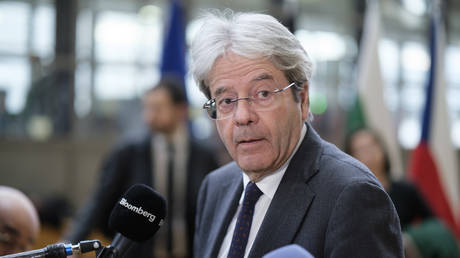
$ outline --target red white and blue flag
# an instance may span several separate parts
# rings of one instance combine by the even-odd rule
[[[459,172],[455,150],[451,138],[449,120],[446,97],[446,88],[444,78],[444,43],[445,37],[440,5],[433,5],[433,11],[430,24],[430,53],[431,61],[428,82],[426,88],[426,100],[423,112],[421,140],[417,147],[413,150],[409,166],[409,177],[413,181],[424,196],[434,213],[445,222],[458,238],[460,238],[460,213]]]

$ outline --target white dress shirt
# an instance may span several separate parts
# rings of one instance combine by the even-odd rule
[[[244,257],[247,257],[255,239],[258,231],[260,227],[276,191],[293,156],[299,147],[307,131],[306,125],[304,124],[297,144],[293,152],[287,161],[275,172],[263,178],[263,179],[256,183],[257,186],[263,193],[255,205],[254,213]],[[220,258],[227,257],[230,247],[237,218],[242,206],[246,186],[250,180],[248,176],[243,171],[243,182],[244,188],[239,201],[239,206],[230,223],[220,249],[218,256]]]

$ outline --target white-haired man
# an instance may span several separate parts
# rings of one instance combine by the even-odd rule
[[[208,175],[201,186],[198,203],[194,252],[195,257],[260,257],[272,250],[293,243],[300,245],[317,257],[403,257],[401,234],[398,217],[392,202],[376,179],[366,167],[331,144],[322,140],[309,123],[309,101],[308,88],[312,70],[312,64],[307,54],[293,34],[270,15],[250,13],[234,13],[227,11],[223,13],[209,13],[203,17],[203,24],[191,46],[192,70],[195,79],[209,100],[204,105],[211,119],[215,120],[218,132],[234,162],[220,168]]]

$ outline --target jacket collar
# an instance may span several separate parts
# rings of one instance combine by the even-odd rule
[[[231,168],[232,171],[228,171],[228,173],[235,173],[235,176],[230,180],[223,182],[219,187],[220,191],[219,191],[217,199],[219,202],[217,206],[216,205],[217,214],[211,225],[215,225],[209,235],[208,242],[208,246],[212,247],[210,250],[212,254],[208,254],[203,257],[217,257],[223,240],[227,231],[228,226],[230,223],[238,207],[239,199],[243,190],[243,185],[242,172],[240,168],[234,162],[230,164],[235,168]]]

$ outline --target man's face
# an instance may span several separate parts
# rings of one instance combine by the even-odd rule
[[[177,125],[179,120],[182,119],[182,115],[180,105],[174,105],[174,104],[167,90],[160,88],[147,93],[144,97],[143,102],[143,118],[146,123],[152,131],[164,133],[171,133],[175,129]]]
[[[34,224],[26,210],[16,209],[21,212],[16,212],[13,214],[1,214],[0,219],[0,255],[4,255],[17,253],[26,251],[31,249],[32,245],[35,241],[38,235],[38,226]]]
[[[383,149],[373,135],[369,132],[365,130],[362,130],[357,132],[352,136],[351,141],[351,155],[363,163],[379,178],[385,176],[385,158]]]
[[[302,126],[308,114],[308,98],[307,91],[303,90],[300,94],[300,102],[296,102],[290,89],[276,94],[275,102],[270,110],[256,111],[253,107],[253,103],[243,100],[238,101],[234,112],[230,117],[216,122],[218,132],[230,154],[242,170],[246,172],[253,179],[259,179],[281,167],[287,160],[297,144]],[[212,98],[229,93],[240,98],[250,96],[261,87],[268,87],[280,89],[290,84],[281,70],[277,69],[268,59],[248,59],[230,52],[216,60],[209,76],[209,83]]]

